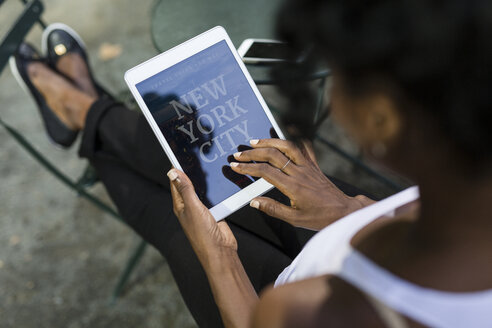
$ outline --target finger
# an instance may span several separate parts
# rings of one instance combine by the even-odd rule
[[[237,148],[238,152],[240,152],[253,149],[251,146],[247,145],[239,145]]]
[[[277,201],[267,197],[257,197],[250,202],[250,206],[254,208],[258,209],[263,212],[272,217],[280,219],[287,222],[292,222],[297,216],[297,210],[291,207],[285,205]]]
[[[168,172],[168,176],[170,180],[173,194],[173,205],[176,206],[176,209],[181,209],[187,204],[191,204],[199,200],[197,195],[191,182],[185,173],[173,168]]]
[[[183,201],[181,196],[174,185],[171,181],[171,177],[175,178],[173,177],[175,176],[171,174],[171,172],[174,168],[174,166],[172,166],[171,170],[168,171],[167,175],[170,180],[170,186],[172,199],[173,205],[173,210],[176,215],[177,215],[177,213],[182,211],[184,206]]]
[[[294,192],[298,189],[294,187],[296,183],[294,179],[288,175],[277,169],[267,163],[249,163],[247,164],[243,163],[231,162],[231,167],[234,171],[241,174],[264,178],[267,181],[272,184],[276,187],[283,193],[289,197],[292,197]]]
[[[253,162],[251,161],[260,162],[267,162],[273,166],[277,168],[282,170],[289,175],[293,173],[295,165],[293,162],[292,165],[285,165],[290,159],[277,149],[273,148],[259,148],[257,149],[249,150],[241,152],[238,152],[233,155],[236,160],[243,162]]]
[[[284,154],[296,164],[299,165],[303,165],[306,161],[302,153],[299,149],[293,142],[285,140],[279,139],[251,139],[250,144],[255,148],[275,148]]]
[[[245,175],[239,174],[233,171],[230,166],[223,166],[222,168],[222,172],[225,177],[229,180],[235,184],[240,188],[243,189],[254,182],[251,177],[249,177]]]
[[[177,190],[176,186],[172,183],[170,183],[171,192],[173,205],[173,210],[176,216],[184,210],[184,203],[182,198],[180,194]]]

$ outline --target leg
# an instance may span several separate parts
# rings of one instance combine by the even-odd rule
[[[81,157],[93,157],[95,153],[103,153],[130,167],[146,178],[154,181],[165,187],[170,188],[166,173],[172,167],[162,148],[157,140],[144,116],[137,112],[130,110],[121,104],[105,98],[95,101],[88,110],[84,127],[81,147],[79,153]]]
[[[98,143],[90,148],[82,147],[80,151],[82,156],[91,157],[90,151],[103,151],[136,170],[146,177],[168,186],[167,178],[165,174],[171,166],[152,131],[142,115],[129,109],[114,101],[107,99],[96,100],[94,88],[88,74],[88,70],[84,61],[76,54],[70,54],[61,58],[57,64],[57,68],[72,80],[80,89],[76,88],[73,84],[41,63],[31,63],[28,68],[28,74],[32,82],[46,100],[49,106],[66,126],[73,130],[83,130],[84,139],[93,138],[82,143],[89,145],[92,141]],[[101,126],[97,126],[102,117],[106,117]],[[86,122],[94,122],[86,128]],[[89,111],[94,113],[88,117]]]

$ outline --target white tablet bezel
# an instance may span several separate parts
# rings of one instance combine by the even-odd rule
[[[136,87],[137,84],[174,65],[223,40],[225,40],[235,59],[260,103],[273,128],[281,140],[285,138],[252,78],[246,68],[228,35],[223,27],[217,26],[187,41],[132,68],[126,72],[124,77],[127,84],[153,131],[171,162],[173,166],[181,170],[181,166],[150,112],[143,99]],[[210,210],[215,219],[218,221],[223,219],[237,210],[250,202],[253,198],[261,195],[273,188],[272,185],[263,179],[259,179],[250,185],[234,194],[213,207]]]

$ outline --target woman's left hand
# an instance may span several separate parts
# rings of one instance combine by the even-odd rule
[[[174,211],[180,222],[185,233],[204,268],[208,266],[210,261],[221,256],[237,252],[237,242],[231,230],[225,221],[217,222],[210,212],[199,199],[191,182],[184,172],[178,170],[173,168],[167,173],[170,180]]]

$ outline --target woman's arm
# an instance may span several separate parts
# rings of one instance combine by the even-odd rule
[[[311,144],[306,142],[302,144],[301,150],[291,142],[279,139],[262,139],[260,140],[251,140],[251,145],[254,149],[236,153],[234,157],[238,162],[231,163],[231,167],[235,172],[263,178],[275,186],[291,200],[291,207],[287,206],[267,197],[258,197],[252,200],[250,205],[273,217],[283,220],[293,225],[318,231],[344,216],[375,202],[364,196],[349,197],[340,190],[326,177],[317,164]]]
[[[210,284],[213,295],[222,317],[225,327],[249,327],[252,313],[258,301],[258,297],[235,251],[230,251],[229,254],[221,254],[217,256],[212,260],[209,259],[205,271]]]
[[[249,327],[251,315],[258,300],[258,297],[246,274],[237,254],[237,242],[231,230],[225,221],[216,222],[209,211],[198,198],[191,182],[183,172],[173,169],[168,174],[171,181],[171,187],[174,211],[180,222],[186,235],[206,273],[213,295],[226,327]]]

